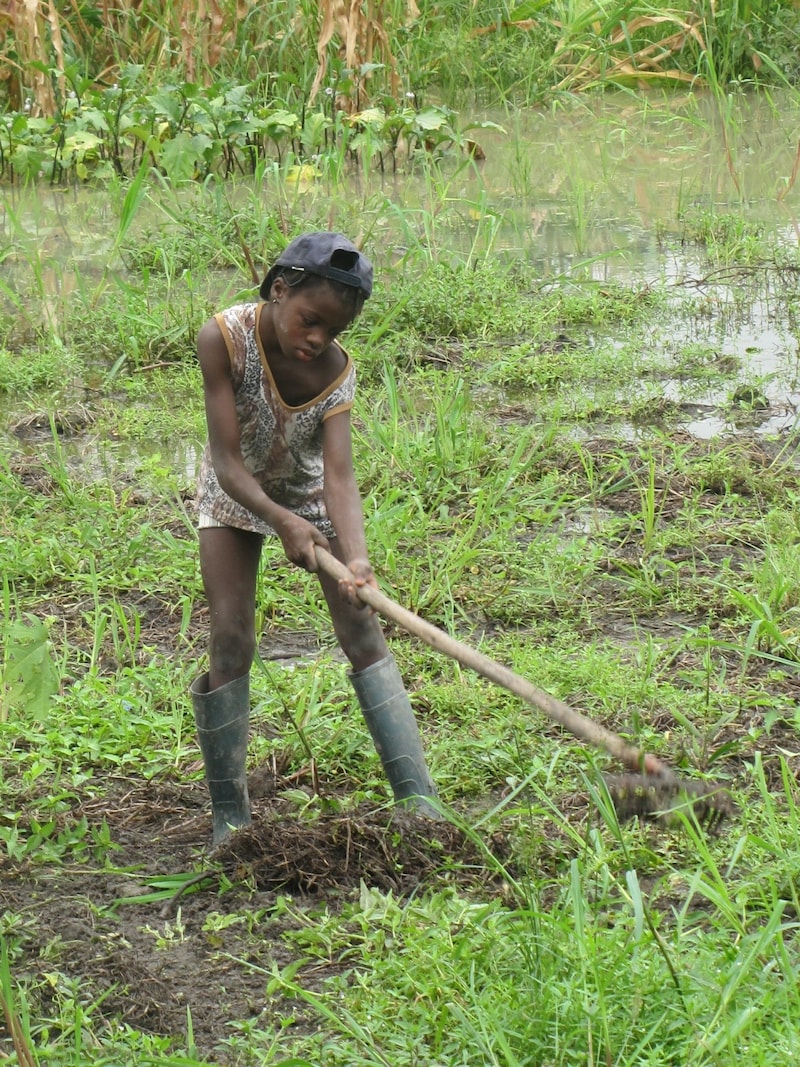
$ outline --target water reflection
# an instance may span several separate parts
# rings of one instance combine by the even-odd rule
[[[101,437],[90,432],[72,432],[54,437],[48,425],[41,425],[28,428],[21,427],[15,434],[16,465],[23,464],[63,466],[67,472],[79,475],[81,479],[117,485],[121,491],[129,484],[146,484],[149,472],[155,475],[156,484],[163,487],[165,479],[173,479],[177,491],[187,490],[194,486],[203,444],[174,437],[166,441],[145,440],[123,441]]]

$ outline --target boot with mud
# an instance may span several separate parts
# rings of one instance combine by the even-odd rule
[[[249,673],[212,691],[208,691],[208,673],[196,678],[190,687],[199,742],[204,762],[206,779],[212,807],[212,831],[211,850],[215,849],[229,837],[232,830],[250,825],[251,817],[246,772],[246,761],[249,731],[250,702],[249,693]]]
[[[366,668],[349,675],[367,725],[396,800],[418,813],[433,819],[443,819],[442,813],[425,798],[436,798],[437,793],[425,761],[419,729],[403,682],[393,657],[388,656]]]

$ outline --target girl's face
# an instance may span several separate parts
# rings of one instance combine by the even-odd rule
[[[318,358],[338,335],[350,325],[354,317],[353,308],[348,306],[335,291],[326,284],[314,284],[294,289],[288,286],[279,277],[272,286],[272,319],[278,344],[286,357],[309,363]]]

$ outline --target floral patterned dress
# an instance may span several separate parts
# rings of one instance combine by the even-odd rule
[[[323,424],[328,417],[352,407],[355,391],[355,367],[345,351],[346,364],[340,375],[320,395],[297,407],[287,405],[280,396],[261,345],[258,326],[263,303],[246,303],[229,308],[215,316],[229,352],[236,409],[240,427],[242,457],[247,468],[272,500],[313,524],[328,538],[335,536],[323,499],[324,473],[322,450]],[[271,527],[225,493],[219,484],[213,465],[209,445],[206,441],[200,466],[196,498],[200,527],[230,526],[266,535],[275,534]]]

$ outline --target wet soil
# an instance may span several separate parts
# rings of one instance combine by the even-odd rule
[[[205,846],[210,833],[210,816],[203,782],[104,780],[102,797],[88,794],[65,819],[65,827],[85,817],[91,831],[106,828],[114,847],[105,860],[87,855],[83,863],[21,865],[6,858],[0,863],[0,904],[9,936],[24,949],[14,964],[15,977],[39,979],[50,970],[60,975],[53,985],[39,981],[43,1001],[34,1007],[39,1019],[61,1019],[69,982],[97,1028],[100,1021],[182,1041],[190,1017],[196,1053],[222,1065],[232,1061],[221,1042],[235,1032],[236,1021],[253,1021],[266,1030],[286,1017],[287,1003],[266,993],[270,977],[296,957],[282,936],[299,921],[294,913],[278,903],[290,898],[299,911],[323,905],[333,910],[357,896],[362,884],[403,897],[422,889],[448,885],[462,891],[493,895],[504,890],[469,840],[455,827],[389,807],[379,810],[367,806],[344,814],[327,789],[327,810],[299,817],[296,803],[280,797],[286,783],[265,770],[250,776],[253,822],[210,856]],[[333,958],[308,964],[297,976],[312,990],[345,965]],[[292,1006],[292,1027],[299,1033],[315,1025],[299,1005]],[[0,1027],[0,1058],[12,1049],[10,1035]],[[494,845],[502,855],[505,845],[498,839]]]

